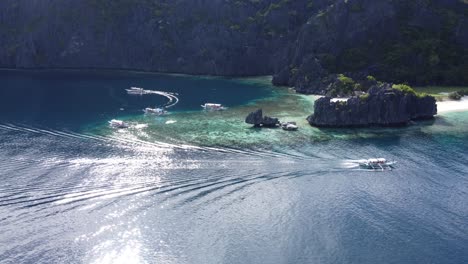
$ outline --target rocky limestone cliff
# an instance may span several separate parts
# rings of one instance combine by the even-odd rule
[[[309,93],[319,91],[318,87],[323,77],[332,74],[351,72],[360,72],[373,75],[383,81],[441,84],[468,84],[468,35],[467,2],[460,0],[268,0],[81,0],[1,0],[0,5],[0,67],[17,68],[112,68],[196,74],[231,75],[237,76],[275,74],[274,84],[295,86],[298,91]]]
[[[374,125],[379,126],[399,126],[408,124],[411,120],[426,119],[433,118],[437,113],[437,106],[434,97],[430,96],[425,96],[403,91],[392,87],[390,84],[372,86],[367,94],[351,98],[346,101],[341,101],[331,102],[331,97],[322,97],[315,102],[313,115],[309,116],[307,119],[311,125],[321,127],[337,127],[370,126]]]
[[[307,12],[320,8],[320,2],[330,1],[314,1],[314,7],[308,8],[307,0],[289,1],[268,0],[262,1],[239,0],[235,1],[204,0],[48,0],[1,0],[0,8],[0,67],[23,68],[104,68],[137,69],[151,71],[222,75],[264,75],[273,73],[274,69],[276,53],[289,45],[307,18]]]
[[[324,94],[320,88],[323,79],[332,74],[351,72],[359,72],[365,75],[371,75],[380,80],[397,83],[409,82],[414,85],[441,84],[460,84],[468,82],[468,61],[467,29],[468,5],[466,1],[454,0],[377,0],[351,0],[349,1],[338,1],[312,15],[301,28],[295,43],[284,50],[282,68],[277,70],[273,80],[274,84],[294,86],[300,92]]]

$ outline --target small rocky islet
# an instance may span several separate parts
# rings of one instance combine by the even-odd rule
[[[267,116],[263,116],[263,110],[261,109],[257,109],[256,111],[252,112],[246,117],[245,121],[246,123],[251,124],[255,127],[267,127],[272,128],[277,127],[281,124],[278,118],[271,117]]]
[[[432,96],[417,92],[408,85],[404,84],[394,84],[377,81],[374,76],[366,75],[363,73],[349,73],[354,78],[341,74],[330,75],[323,79],[314,87],[309,88],[308,90],[324,96],[315,101],[314,106],[314,113],[307,118],[308,122],[313,126],[320,127],[354,127],[377,126],[403,126],[409,124],[410,121],[433,118],[437,113],[436,99]],[[332,99],[337,96],[341,99]]]
[[[257,109],[257,110],[248,114],[245,120],[246,123],[251,124],[254,126],[252,127],[261,128],[276,128],[280,127],[284,130],[289,131],[296,131],[298,128],[296,122],[290,121],[284,122],[280,122],[280,120],[279,119],[275,117],[263,116],[263,110],[261,109]]]
[[[389,84],[382,84],[371,87],[367,93],[360,95],[351,97],[345,100],[332,101],[332,98],[328,96],[323,97],[315,101],[314,108],[314,113],[307,118],[308,121],[311,125],[319,127],[352,127],[375,126],[401,126],[409,124],[412,120],[431,119],[437,114],[437,107],[435,98],[431,96],[422,94],[418,94],[409,89],[401,89],[401,86],[397,86]]]

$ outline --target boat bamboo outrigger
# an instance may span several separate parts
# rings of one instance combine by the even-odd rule
[[[396,161],[387,161],[386,159],[382,158],[378,158],[376,159],[370,159],[359,161],[359,166],[362,168],[372,170],[392,170],[394,165],[396,164]]]

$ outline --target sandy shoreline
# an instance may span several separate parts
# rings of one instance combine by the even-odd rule
[[[464,96],[461,100],[457,101],[447,101],[437,102],[437,106],[438,114],[450,112],[455,112],[468,111],[468,96]]]

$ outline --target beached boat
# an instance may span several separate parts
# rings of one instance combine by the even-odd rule
[[[163,108],[146,108],[143,110],[145,113],[145,114],[162,115],[166,114],[168,112]]]
[[[208,110],[215,111],[224,110],[225,108],[222,104],[212,103],[206,103],[203,105],[200,106],[206,110]]]
[[[391,170],[396,163],[396,161],[387,161],[386,159],[382,158],[378,158],[376,159],[372,159],[362,160],[358,162],[360,167],[364,169],[375,170]]]
[[[126,90],[128,94],[137,95],[142,95],[146,92],[145,91],[143,88],[134,87],[129,88],[131,89],[126,89]]]
[[[127,128],[130,126],[127,123],[121,120],[118,120],[114,119],[110,121],[109,120],[109,125],[114,128]]]

